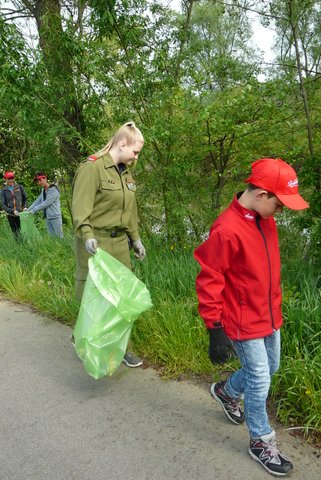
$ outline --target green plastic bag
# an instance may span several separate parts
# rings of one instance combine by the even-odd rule
[[[20,227],[21,235],[27,240],[33,240],[38,239],[40,238],[40,234],[35,224],[34,223],[34,216],[26,211],[24,211],[19,214],[20,222]]]
[[[120,365],[126,351],[134,321],[142,312],[152,306],[150,295],[147,287],[130,270],[109,254],[98,248],[96,253],[88,261],[89,270],[82,298],[80,309],[74,331],[75,347],[77,354],[82,361],[87,372],[97,380],[106,375],[112,375]]]

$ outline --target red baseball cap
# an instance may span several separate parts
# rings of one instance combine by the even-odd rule
[[[8,171],[4,173],[4,179],[13,179],[15,176],[14,172],[10,171]]]
[[[281,159],[263,158],[253,163],[251,175],[245,181],[270,192],[276,195],[279,200],[287,207],[294,210],[302,210],[309,207],[309,205],[301,196],[298,191],[298,179],[295,170],[288,164]]]
[[[41,179],[47,179],[47,175],[43,172],[37,172],[34,177],[34,181],[40,180]]]

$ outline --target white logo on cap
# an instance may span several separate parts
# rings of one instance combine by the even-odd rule
[[[298,186],[298,180],[297,178],[294,180],[290,180],[287,185],[289,186],[287,187],[294,188]]]

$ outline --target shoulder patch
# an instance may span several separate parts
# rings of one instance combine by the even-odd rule
[[[94,155],[92,155],[88,157],[87,160],[90,161],[95,162],[97,159],[98,158]]]

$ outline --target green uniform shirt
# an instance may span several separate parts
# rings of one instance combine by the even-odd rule
[[[95,238],[94,229],[103,229],[110,230],[119,228],[124,229],[132,241],[139,239],[138,228],[138,221],[137,208],[135,196],[136,185],[131,175],[126,168],[121,172],[109,154],[107,154],[97,159],[93,156],[89,158],[79,166],[74,178],[73,184],[72,207],[72,213],[74,229],[77,236],[83,239],[84,243],[88,238]]]

